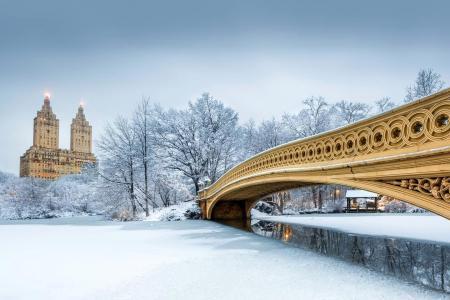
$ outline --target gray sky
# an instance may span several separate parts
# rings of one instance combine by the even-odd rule
[[[180,107],[207,91],[239,112],[241,121],[253,118],[257,121],[301,109],[301,100],[312,95],[321,95],[331,102],[345,99],[370,103],[386,95],[399,103],[404,96],[406,86],[411,84],[420,68],[430,67],[441,74],[446,82],[450,84],[450,44],[448,16],[450,1],[436,1],[243,1],[146,1],[82,0],[76,1],[42,0],[38,1],[0,0],[0,90],[3,94],[0,101],[0,116],[3,142],[0,148],[0,170],[18,174],[19,158],[32,143],[32,120],[42,104],[44,90],[52,94],[52,106],[60,121],[60,147],[69,148],[69,127],[81,98],[86,104],[86,116],[93,126],[94,140],[99,137],[106,122],[121,114],[128,115],[144,95],[165,106]]]

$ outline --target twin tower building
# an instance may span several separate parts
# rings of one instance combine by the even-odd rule
[[[34,120],[33,144],[20,158],[20,177],[33,177],[52,180],[65,175],[79,173],[85,164],[95,163],[96,159],[92,151],[92,127],[86,119],[84,113],[84,109],[81,104],[71,125],[70,150],[59,148],[59,121],[54,114],[50,105],[50,98],[47,94],[44,99],[44,103]]]

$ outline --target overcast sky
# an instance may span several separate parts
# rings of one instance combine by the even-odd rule
[[[51,104],[60,121],[60,147],[69,148],[69,127],[81,98],[86,104],[86,116],[93,126],[94,140],[100,136],[105,124],[119,114],[128,115],[144,95],[165,106],[182,107],[206,91],[238,111],[242,122],[252,118],[258,121],[301,109],[301,100],[312,95],[323,95],[330,103],[345,99],[370,103],[386,95],[398,102],[402,100],[406,87],[413,82],[419,69],[429,67],[440,73],[446,82],[450,83],[450,46],[449,21],[450,1],[436,1],[279,1],[211,1],[139,1],[89,0],[67,1],[55,0],[23,1],[0,0],[0,119],[1,125],[0,170],[18,174],[19,158],[32,143],[32,121],[43,101],[43,94],[46,90],[52,94]]]

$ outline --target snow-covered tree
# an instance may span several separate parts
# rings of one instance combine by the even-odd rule
[[[283,123],[291,139],[302,138],[317,134],[330,129],[331,127],[331,117],[328,104],[323,97],[319,96],[320,97],[309,97],[302,102],[303,108],[297,113],[283,115]]]
[[[192,180],[196,193],[199,189],[200,179],[206,176],[213,182],[222,174],[234,164],[236,156],[237,126],[238,117],[236,112],[230,108],[224,106],[222,102],[215,99],[208,94],[203,94],[196,102],[190,103],[187,110],[178,110],[170,109],[166,111],[161,108],[156,109],[156,117],[153,126],[155,140],[158,146],[157,155],[167,168],[180,172]]]
[[[445,82],[441,79],[441,75],[432,69],[421,69],[417,75],[416,80],[413,85],[407,88],[407,93],[404,100],[406,102],[410,102],[437,92],[442,89],[445,84]]]
[[[274,147],[287,142],[288,140],[282,123],[273,118],[270,120],[263,120],[258,128],[257,134],[256,145],[254,145],[255,154]]]
[[[8,176],[8,180],[0,182],[0,218],[14,219],[33,218],[43,218],[66,215],[83,214],[94,214],[103,213],[109,209],[108,197],[99,188],[99,180],[97,170],[95,165],[87,165],[83,167],[81,174],[66,175],[53,181],[28,177],[21,178],[14,176]]]
[[[350,124],[355,122],[366,117],[370,110],[370,106],[364,103],[347,101],[348,100],[341,100],[340,102],[336,103],[333,107],[338,120],[340,125]]]
[[[239,139],[239,161],[243,161],[257,153],[256,148],[258,138],[257,134],[257,129],[255,121],[251,119],[239,127],[239,135],[238,133]]]
[[[133,118],[133,124],[136,137],[137,148],[136,153],[138,157],[142,171],[143,181],[141,189],[143,194],[144,208],[146,216],[149,216],[149,203],[152,202],[149,185],[150,177],[150,164],[152,160],[153,154],[154,141],[152,135],[151,124],[153,119],[152,110],[149,99],[148,98],[144,98],[137,108]],[[139,181],[138,184],[140,186]]]
[[[181,202],[192,200],[194,197],[185,179],[179,172],[167,171],[162,170],[162,172],[159,172],[154,178],[154,186],[155,196],[161,204],[165,207]]]
[[[189,103],[189,110],[193,115],[194,119],[200,121],[200,139],[206,149],[207,161],[207,175],[212,182],[216,181],[219,177],[235,163],[236,145],[237,147],[237,127],[238,115],[233,109],[224,106],[224,104],[205,92],[195,103]]]
[[[15,216],[18,218],[37,217],[42,214],[45,214],[48,209],[52,207],[46,208],[44,200],[48,183],[47,181],[29,177],[25,178],[19,178],[10,182],[11,184],[6,188],[7,200],[8,204],[14,209]]]
[[[249,121],[240,128],[240,154],[239,156],[241,161],[250,157],[258,153],[285,143],[289,141],[289,136],[283,123],[273,118],[269,120],[264,120],[258,125],[252,120]]]
[[[103,212],[106,207],[101,193],[98,192],[98,177],[97,170],[95,165],[86,165],[80,174],[76,174],[64,176],[54,181],[49,182],[45,200],[47,207],[53,211],[80,213],[98,213]]]
[[[390,97],[383,97],[375,102],[376,112],[377,113],[382,113],[390,110],[393,109],[396,105],[391,99]]]
[[[108,124],[103,135],[98,143],[98,147],[101,152],[102,163],[101,170],[102,177],[111,185],[116,185],[123,188],[127,193],[133,217],[136,216],[138,203],[142,206],[136,199],[136,185],[138,161],[136,153],[137,149],[137,138],[135,130],[128,120],[120,116],[112,125]]]

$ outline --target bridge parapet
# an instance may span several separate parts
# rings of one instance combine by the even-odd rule
[[[343,174],[342,170],[357,166],[378,166],[374,169],[354,172],[353,179],[368,179],[382,181],[387,184],[415,191],[430,196],[450,204],[450,164],[449,157],[441,155],[450,152],[450,88],[443,91],[384,113],[341,128],[303,139],[293,141],[268,150],[254,156],[231,169],[217,181],[209,187],[199,192],[199,200],[213,200],[223,190],[227,187],[248,178],[283,172],[289,172],[306,173],[315,171],[327,176]],[[434,157],[434,166],[441,164],[441,167],[427,167],[427,158]],[[401,161],[408,161],[397,169],[391,167]],[[412,171],[410,167],[414,167],[417,171]],[[382,163],[390,163],[389,167]]]

